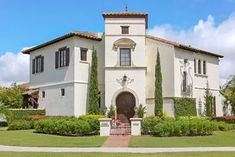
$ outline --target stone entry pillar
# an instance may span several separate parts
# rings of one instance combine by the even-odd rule
[[[101,118],[99,119],[100,125],[100,136],[110,136],[111,128],[111,123],[112,119],[110,118]]]
[[[140,136],[141,134],[141,124],[142,118],[130,118],[131,124],[131,135],[136,136]]]

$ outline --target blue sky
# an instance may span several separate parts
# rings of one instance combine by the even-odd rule
[[[227,80],[229,76],[235,74],[235,22],[235,0],[65,0],[0,0],[0,85],[9,85],[13,82],[25,82],[29,81],[29,56],[19,52],[24,48],[34,46],[75,30],[97,32],[103,32],[104,27],[102,13],[113,11],[124,11],[127,3],[129,11],[136,11],[147,12],[149,15],[149,28],[147,32],[149,34],[186,44],[221,54],[225,56],[220,63],[220,81],[221,85]]]
[[[0,55],[8,51],[17,53],[24,47],[36,45],[58,36],[74,30],[95,31],[103,32],[103,23],[102,12],[117,11],[123,11],[127,3],[129,11],[141,11],[149,13],[149,28],[162,24],[171,24],[176,29],[186,29],[191,27],[197,23],[199,19],[206,19],[210,13],[216,19],[216,23],[219,23],[227,18],[231,13],[235,11],[235,0],[68,0],[64,1],[60,0],[42,0],[38,1],[32,0],[0,0]]]

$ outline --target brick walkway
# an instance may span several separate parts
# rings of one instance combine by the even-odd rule
[[[130,135],[112,135],[114,136],[109,136],[105,142],[102,146],[103,147],[128,147],[128,146],[130,139]]]

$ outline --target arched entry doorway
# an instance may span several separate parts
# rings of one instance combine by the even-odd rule
[[[117,116],[117,119],[121,120],[120,121],[124,123],[128,123],[131,117],[132,118],[135,114],[135,108],[136,102],[135,97],[132,93],[128,92],[123,92],[119,94],[116,99]]]

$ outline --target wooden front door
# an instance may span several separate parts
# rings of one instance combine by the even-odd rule
[[[117,117],[121,122],[126,123],[130,121],[130,117],[131,119],[135,114],[135,99],[134,95],[128,92],[122,92],[122,93],[118,95],[116,101],[117,113]]]

